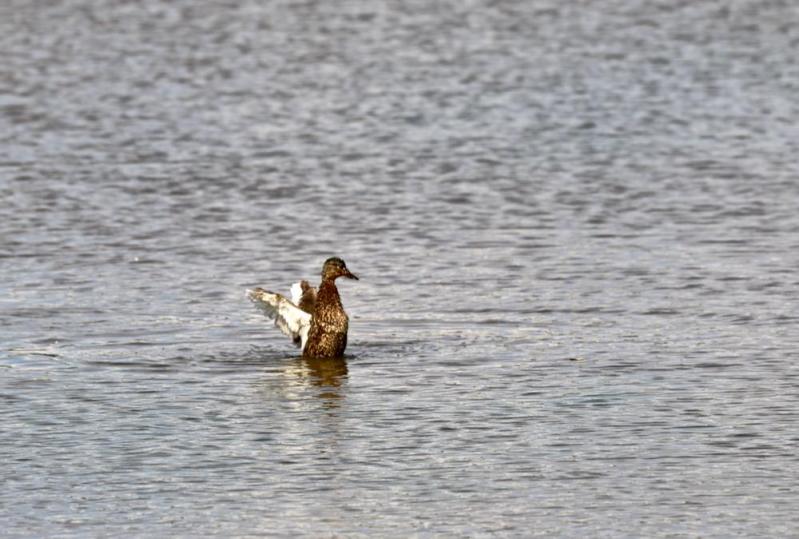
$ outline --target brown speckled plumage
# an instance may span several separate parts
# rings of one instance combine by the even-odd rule
[[[303,351],[303,356],[307,358],[323,358],[342,357],[347,343],[348,317],[344,309],[335,283],[335,279],[342,276],[354,279],[359,279],[347,269],[344,261],[334,256],[325,261],[322,272],[322,281],[316,292],[315,305],[312,314],[311,324],[307,343]]]

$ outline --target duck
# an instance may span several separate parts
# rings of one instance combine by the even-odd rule
[[[338,257],[331,257],[324,261],[321,274],[321,282],[317,288],[313,288],[307,280],[301,280],[291,286],[291,298],[260,288],[245,291],[247,296],[285,335],[289,336],[302,351],[302,356],[307,359],[319,359],[342,358],[346,349],[349,318],[343,307],[335,280],[340,277],[358,280],[360,279],[347,268],[345,261]]]

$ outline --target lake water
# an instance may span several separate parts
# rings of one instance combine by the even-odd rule
[[[269,537],[785,537],[799,534],[799,315],[799,10],[792,2],[558,1],[143,2],[6,0],[0,14],[0,536]],[[348,355],[343,361],[309,362],[244,298],[245,287],[260,286],[284,292],[300,277],[316,281],[325,257],[340,255],[361,279],[338,285],[351,319]]]

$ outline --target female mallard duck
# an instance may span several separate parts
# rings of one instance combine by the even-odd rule
[[[343,355],[347,343],[348,317],[343,307],[335,282],[337,277],[359,278],[348,270],[343,260],[336,256],[325,260],[322,271],[322,281],[315,291],[307,281],[301,281],[291,286],[292,296],[291,301],[282,295],[257,288],[247,291],[247,296],[270,317],[282,332],[291,337],[302,348],[303,358],[335,358]]]

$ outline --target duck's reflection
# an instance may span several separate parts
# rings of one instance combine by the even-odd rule
[[[300,359],[300,361],[305,364],[309,373],[310,381],[312,384],[320,387],[340,387],[347,377],[348,371],[346,360],[343,358],[335,358],[333,359]]]
[[[344,397],[344,387],[346,383],[348,374],[347,362],[344,358],[328,359],[313,359],[299,358],[286,365],[283,371],[285,377],[291,386],[313,389],[319,388],[315,393],[318,398],[322,400],[325,408],[337,408]]]

